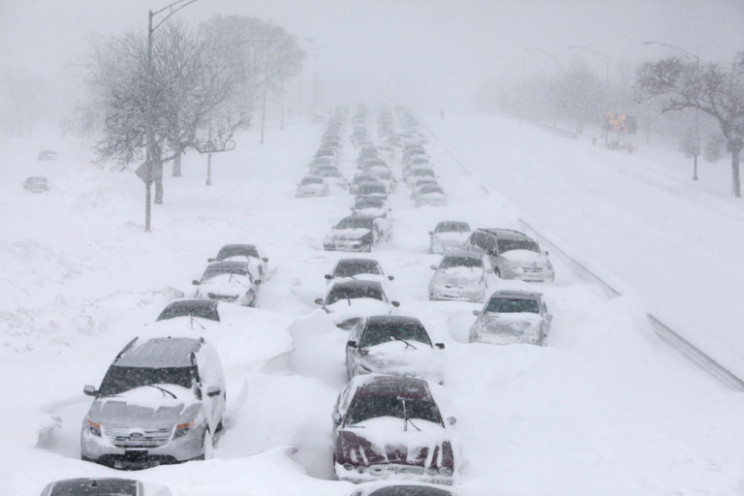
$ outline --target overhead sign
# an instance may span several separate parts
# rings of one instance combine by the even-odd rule
[[[162,168],[156,167],[154,163],[146,159],[135,171],[136,175],[146,184],[150,184],[154,181],[162,177]]]

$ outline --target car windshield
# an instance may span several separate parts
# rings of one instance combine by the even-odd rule
[[[468,224],[463,222],[444,222],[437,225],[435,232],[470,232],[470,228]]]
[[[373,219],[366,217],[346,217],[337,224],[335,228],[338,229],[356,229],[360,228],[365,229],[373,229]]]
[[[385,186],[379,183],[363,183],[359,185],[358,194],[386,194]]]
[[[346,425],[352,425],[369,419],[383,417],[391,417],[403,419],[420,419],[441,424],[441,418],[436,404],[429,399],[413,399],[396,397],[376,396],[356,396],[352,402],[346,416]]]
[[[535,252],[539,252],[539,247],[537,243],[529,239],[499,239],[497,243],[498,247],[500,253],[513,250],[527,250]]]
[[[306,177],[302,179],[300,184],[303,185],[323,184],[323,182],[322,178],[318,177]]]
[[[443,195],[443,190],[439,187],[431,185],[425,185],[420,188],[420,193],[424,194],[431,193],[442,193]]]
[[[385,203],[384,204],[384,200],[377,198],[372,198],[366,197],[368,198],[361,198],[355,201],[355,207],[353,207],[357,209],[376,208],[383,208]]]
[[[490,299],[485,311],[487,313],[539,313],[539,306],[537,300],[522,298],[507,298],[499,297]]]
[[[381,289],[379,285],[361,285],[357,286],[334,286],[330,291],[326,299],[326,305],[330,305],[340,300],[368,298],[384,301],[384,297]]]
[[[387,322],[368,322],[363,332],[359,346],[363,348],[375,346],[386,342],[398,340],[406,341],[414,341],[432,346],[428,334],[422,324],[418,321],[413,320],[411,321],[397,322],[393,321]]]
[[[171,303],[164,309],[158,317],[157,321],[165,320],[183,316],[188,316],[199,317],[219,322],[220,320],[216,302],[205,300],[197,300],[199,301],[176,302]]]
[[[48,496],[136,496],[138,493],[138,481],[131,479],[109,479],[104,478],[100,479],[75,479],[56,482]]]
[[[369,494],[369,496],[453,496],[450,491],[434,487],[426,486],[406,485],[402,485],[398,485],[385,487],[376,490]]]
[[[334,272],[334,277],[351,277],[360,274],[372,274],[381,275],[382,272],[377,261],[371,260],[358,260],[350,261],[339,262]]]
[[[483,263],[482,259],[478,257],[458,256],[445,256],[441,261],[439,267],[441,269],[447,269],[455,267],[479,268],[483,267]]]
[[[416,176],[423,176],[434,177],[435,175],[433,171],[434,170],[426,169],[415,169],[413,170],[412,170],[410,175],[415,177]]]
[[[196,367],[168,367],[160,368],[138,367],[126,367],[113,365],[109,368],[101,384],[99,396],[113,396],[132,389],[143,386],[161,384],[175,384],[189,389],[197,378]]]
[[[225,274],[248,275],[250,274],[247,267],[226,266],[215,265],[208,266],[203,275],[201,281],[203,282],[213,278],[219,275]]]
[[[226,246],[220,249],[217,255],[216,260],[222,260],[234,256],[243,256],[259,258],[259,255],[255,246],[249,245],[236,245],[232,246]]]

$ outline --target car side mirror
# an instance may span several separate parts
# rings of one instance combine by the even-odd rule
[[[479,310],[473,310],[473,315],[477,316],[481,315],[481,311]]]
[[[330,274],[325,274],[325,279],[330,281],[331,280],[335,277],[334,276]]]
[[[258,280],[254,280],[254,284],[257,285],[258,285],[262,284],[262,280],[260,279],[256,279]]]
[[[393,275],[389,275],[388,278],[388,280],[392,281],[394,280],[394,276]]]
[[[445,349],[445,344],[443,343],[435,343],[435,346],[439,349]]]
[[[397,307],[396,308],[400,306],[400,303],[397,301],[392,301],[391,303],[393,307]]]
[[[347,347],[354,348],[358,347],[357,346],[357,342],[352,340],[351,340],[347,342]]]
[[[333,422],[336,424],[340,424],[342,419],[341,415],[338,411],[334,411],[332,415]]]
[[[221,390],[219,387],[215,386],[211,386],[207,388],[206,395],[209,397],[213,397],[217,396],[221,394]]]
[[[85,385],[83,389],[84,394],[90,396],[95,396],[97,393],[95,386],[91,385]]]
[[[456,417],[452,416],[447,418],[447,423],[452,426],[456,424],[457,420]]]
[[[315,304],[319,305],[323,305],[324,303],[324,299],[322,298],[316,298],[314,301]]]
[[[192,280],[192,285],[197,285],[197,287],[200,283],[200,281],[196,280]]]

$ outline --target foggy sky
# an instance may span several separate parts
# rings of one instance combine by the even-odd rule
[[[621,63],[634,64],[646,58],[657,58],[674,53],[658,46],[644,47],[641,43],[647,39],[676,45],[706,60],[729,62],[736,51],[744,50],[744,0],[383,0],[199,0],[176,15],[195,24],[214,15],[249,15],[276,23],[298,37],[309,56],[302,79],[296,83],[296,100],[309,99],[313,77],[323,80],[327,104],[379,100],[416,106],[453,107],[465,106],[483,81],[498,80],[505,84],[533,73],[553,71],[579,57],[601,77],[609,59],[613,76]],[[0,0],[0,42],[3,70],[21,71],[47,80],[49,90],[67,96],[75,87],[73,78],[93,44],[102,37],[133,31],[146,32],[148,10],[158,10],[173,0]],[[586,48],[569,50],[570,44]]]

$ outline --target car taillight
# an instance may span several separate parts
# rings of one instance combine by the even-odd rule
[[[174,436],[175,438],[184,436],[185,435],[189,432],[190,428],[194,426],[194,422],[193,420],[188,422],[178,424],[175,431]]]
[[[94,422],[90,419],[88,417],[87,421],[90,434],[91,434],[97,437],[101,437],[101,424],[99,423]]]

